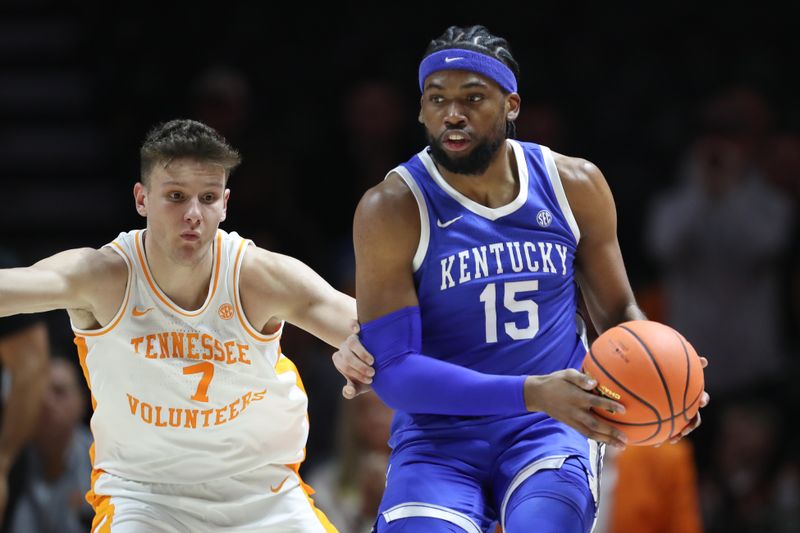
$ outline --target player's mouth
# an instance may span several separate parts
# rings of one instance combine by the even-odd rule
[[[462,131],[448,131],[441,136],[441,144],[447,151],[458,152],[465,150],[471,143],[471,139],[469,135]]]
[[[180,234],[181,239],[188,242],[195,242],[199,241],[201,236],[199,232],[193,231],[187,231]]]

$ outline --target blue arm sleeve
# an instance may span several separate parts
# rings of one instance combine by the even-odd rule
[[[363,345],[375,358],[374,366],[376,373],[373,379],[372,387],[382,400],[391,408],[411,413],[473,416],[518,414],[527,412],[524,400],[523,387],[526,376],[509,376],[484,374],[462,366],[443,361],[421,354],[421,320],[419,306],[400,309],[361,326],[360,339]]]

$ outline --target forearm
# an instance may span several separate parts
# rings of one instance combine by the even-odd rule
[[[45,325],[40,323],[3,341],[2,346],[3,362],[12,376],[9,393],[4,402],[2,426],[0,426],[0,472],[7,472],[33,431],[38,417],[43,393],[47,380],[47,335]]]
[[[61,296],[67,294],[65,284],[58,274],[29,267],[30,268],[13,268],[0,270],[0,317],[4,317],[19,314],[25,314],[43,312],[66,307],[67,299]]]
[[[361,331],[361,342],[375,357],[375,376],[371,386],[385,403],[394,409],[414,413],[472,416],[517,414],[527,412],[523,392],[526,376],[512,376],[484,374],[461,366],[439,360],[420,353],[421,342],[419,316],[419,308],[407,307],[363,325]]]
[[[289,321],[334,347],[340,346],[353,331],[351,329],[356,317],[356,307],[355,300],[351,297],[331,289],[332,295],[328,295],[306,310],[295,312],[293,317]]]

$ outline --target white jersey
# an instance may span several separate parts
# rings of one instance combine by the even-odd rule
[[[108,246],[124,258],[130,272],[123,302],[112,322],[98,330],[74,329],[81,363],[91,391],[94,411],[90,424],[95,439],[93,463],[96,473],[104,471],[126,479],[156,483],[201,483],[250,471],[269,464],[290,465],[302,462],[308,433],[307,398],[294,365],[279,351],[280,330],[269,336],[258,332],[244,316],[237,283],[245,251],[251,242],[235,234],[219,230],[213,244],[213,269],[207,298],[201,308],[190,312],[177,306],[156,284],[145,259],[142,230],[123,233]]]

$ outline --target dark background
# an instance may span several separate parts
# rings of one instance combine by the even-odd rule
[[[634,290],[644,295],[659,280],[659,272],[643,250],[643,223],[651,197],[673,184],[685,150],[707,126],[707,104],[726,92],[743,88],[760,96],[769,109],[769,130],[797,134],[799,126],[797,9],[764,2],[735,4],[705,3],[456,2],[329,3],[319,6],[303,3],[228,2],[172,4],[8,0],[0,4],[0,176],[3,194],[0,216],[0,244],[17,252],[26,265],[69,247],[98,247],[145,222],[133,210],[131,190],[138,177],[138,149],[147,130],[157,122],[184,117],[200,119],[219,129],[243,153],[244,163],[231,179],[229,215],[222,227],[254,239],[258,245],[303,259],[339,289],[352,294],[351,218],[360,194],[424,145],[417,119],[417,65],[428,42],[450,25],[482,24],[508,40],[521,69],[522,114],[518,122],[519,138],[547,144],[559,152],[588,158],[603,170],[617,201],[621,245]],[[290,326],[282,348],[296,360],[309,390],[311,415],[310,464],[332,453],[333,422],[341,383],[328,361],[333,350]],[[49,313],[55,351],[70,352],[72,336],[64,313]]]

